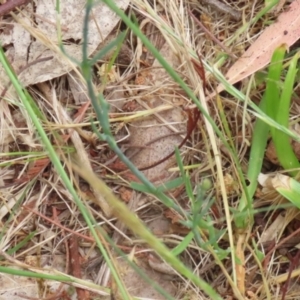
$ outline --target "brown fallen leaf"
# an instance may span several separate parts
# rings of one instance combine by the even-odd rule
[[[139,106],[139,110],[145,109],[150,110],[165,104],[173,104],[173,108],[167,111],[157,113],[146,118],[131,123],[130,132],[130,144],[135,145],[144,146],[149,144],[150,147],[146,147],[138,152],[136,149],[129,149],[126,154],[138,168],[146,170],[145,174],[151,181],[162,181],[167,179],[172,174],[168,170],[169,164],[176,160],[172,157],[164,161],[167,156],[173,152],[176,146],[180,145],[183,139],[178,133],[183,132],[183,136],[186,136],[186,116],[180,107],[172,102],[177,87],[176,84],[169,80],[168,76],[165,70],[159,67],[159,63],[156,59],[153,64],[153,69],[142,72],[143,78],[147,86],[151,86],[155,93],[151,93],[146,97],[137,100]],[[179,65],[178,58],[166,42],[159,51],[168,61],[175,68]],[[156,165],[157,162],[161,162],[163,160],[162,164]],[[153,165],[153,168],[149,169],[147,168]]]
[[[261,235],[260,242],[260,243],[264,243],[269,242],[274,240],[277,241],[279,236],[282,231],[282,229],[286,227],[285,217],[283,213],[282,213],[278,215],[274,221],[272,220],[268,226],[263,232]]]
[[[158,258],[151,254],[150,254],[148,258],[148,263],[151,268],[156,271],[161,273],[170,275],[175,276],[177,275],[177,273],[170,265]]]
[[[38,0],[26,5],[26,9],[16,13],[14,17],[1,22],[0,40],[8,60],[13,68],[19,76],[20,80],[24,86],[30,85],[56,78],[71,71],[74,67],[68,60],[64,59],[58,46],[58,35],[56,23],[57,19],[57,15],[55,2],[51,1],[46,1]],[[75,59],[80,60],[82,56],[81,52],[82,46],[79,42],[82,40],[83,32],[82,27],[86,1],[82,0],[74,1],[67,0],[61,2],[60,13],[63,17],[60,19],[61,29],[61,39],[66,42],[64,44],[65,51]],[[119,20],[119,17],[103,3],[95,6],[89,20],[89,34],[88,53],[90,55],[105,45],[111,33]],[[3,90],[9,80],[5,73],[4,69],[0,65],[0,72],[1,80],[0,89]],[[125,10],[130,2],[126,0],[118,0],[114,2],[120,9]],[[45,62],[36,63],[40,58],[52,57]]]
[[[294,0],[286,11],[279,16],[277,21],[264,30],[264,31],[254,43],[250,47],[234,64],[227,72],[226,77],[229,83],[233,84],[245,78],[266,66],[270,61],[274,50],[280,45],[285,44],[290,47],[292,45],[300,38],[300,0]],[[224,90],[224,86],[219,84],[217,91],[219,92]]]

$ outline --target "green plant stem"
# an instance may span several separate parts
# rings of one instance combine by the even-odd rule
[[[288,70],[282,90],[282,92],[279,103],[276,105],[277,109],[275,119],[279,124],[288,128],[289,126],[289,118],[290,104],[291,100],[295,81],[295,77],[297,73],[297,64],[299,56],[298,52],[292,59]],[[271,131],[278,159],[283,168],[287,170],[290,169],[299,169],[300,165],[297,156],[296,156],[291,144],[290,139],[286,134],[276,129],[271,130]],[[289,172],[292,176],[296,176],[299,171],[293,170]],[[271,104],[274,105],[274,103]]]
[[[204,280],[197,276],[180,261],[162,242],[149,231],[139,218],[137,218],[135,214],[130,211],[125,204],[118,199],[102,180],[97,177],[93,172],[79,165],[73,165],[73,167],[79,175],[87,181],[93,188],[95,190],[102,193],[103,197],[108,201],[117,217],[126,224],[126,226],[135,232],[139,236],[148,243],[153,250],[157,253],[168,263],[173,266],[173,268],[203,290],[212,299],[220,300],[222,299],[219,294],[214,291]]]
[[[264,98],[266,101],[266,105],[264,108],[268,116],[274,120],[276,120],[277,113],[280,102],[280,91],[281,89],[280,84],[280,80],[285,52],[286,52],[286,45],[282,45],[275,50],[270,63],[267,80],[265,93]],[[274,132],[275,128],[271,127],[270,129],[272,134]]]
[[[92,67],[91,62],[88,57],[87,49],[88,43],[88,25],[89,15],[93,5],[93,0],[88,0],[86,4],[86,13],[84,23],[83,52],[83,57],[81,65],[82,72],[87,84],[88,92],[97,115],[97,117],[102,127],[103,134],[99,135],[102,139],[106,141],[111,148],[137,177],[142,181],[153,194],[158,196],[166,205],[174,207],[174,202],[152,184],[148,180],[130,161],[123,153],[116,143],[116,142],[111,133],[109,124],[108,111],[108,106],[102,94],[96,97],[92,82]],[[144,227],[140,220],[134,217],[132,218],[126,218],[126,223],[130,228],[134,228],[135,232],[140,235],[149,242],[149,243],[166,261],[170,263],[183,275],[206,292],[211,297],[214,299],[222,299],[207,283],[195,275],[183,265],[181,261],[177,259],[169,249],[161,243],[156,245],[157,241]],[[121,13],[123,17],[125,17],[128,23],[137,29],[135,26],[115,4],[113,1],[103,1],[117,14]],[[178,74],[174,72],[172,68],[168,64],[167,68],[172,71],[176,75],[177,79],[184,83]],[[110,200],[114,199],[114,196],[108,188],[107,193]],[[114,205],[123,205],[117,199]],[[154,46],[148,41],[148,44],[158,53]],[[118,217],[122,218],[123,214]]]
[[[33,100],[26,90],[23,90],[16,76],[7,63],[7,61],[2,47],[0,47],[0,60],[6,72],[18,94],[25,108],[37,130],[44,145],[48,152],[49,157],[65,185],[71,194],[75,202],[82,214],[100,250],[107,262],[117,282],[120,281],[119,277],[106,251],[99,238],[94,226],[96,223],[91,215],[90,216],[86,208],[78,196],[68,176],[60,162],[59,158],[52,144],[48,138],[39,120],[35,111],[30,104],[34,101]],[[128,299],[127,294],[124,290],[124,299]]]

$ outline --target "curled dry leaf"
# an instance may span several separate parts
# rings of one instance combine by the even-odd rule
[[[229,70],[225,76],[229,83],[233,84],[245,78],[266,66],[269,62],[275,49],[280,45],[285,44],[289,47],[295,43],[300,38],[300,0],[294,0],[286,11],[281,14],[278,18],[278,20],[268,27],[242,56],[238,60]],[[222,91],[224,88],[221,84],[218,88],[218,92]]]
[[[158,272],[170,275],[177,275],[176,271],[169,265],[166,262],[159,259],[150,254],[149,257],[148,262],[150,267],[154,270]]]
[[[274,178],[272,180],[273,186],[276,190],[278,188],[283,188],[289,190],[291,188],[290,179],[292,179],[288,176],[280,174],[276,174]]]
[[[276,219],[271,222],[270,223],[267,229],[262,233],[260,241],[261,243],[265,243],[274,240],[278,241],[277,240],[279,236],[279,232],[281,233],[283,228],[287,227],[286,226],[285,217],[283,214],[279,214],[276,218]]]
[[[260,173],[262,174],[259,174],[258,179],[259,184],[263,187],[263,192],[265,192],[269,191],[273,189],[278,190],[276,189],[281,189],[290,190],[291,188],[291,182],[292,178],[288,176],[281,174],[277,173],[274,177],[274,175],[264,174]]]
[[[19,77],[22,83],[26,86],[58,77],[70,71],[74,66],[62,55],[58,46],[57,17],[55,1],[35,0],[35,13],[32,4],[28,4],[24,10],[12,19],[7,19],[0,25],[4,28],[0,35],[0,41],[11,64],[17,74],[22,70]],[[82,54],[83,23],[85,11],[85,0],[72,1],[66,0],[60,3],[60,18],[62,39],[66,53],[80,61]],[[91,54],[99,48],[104,40],[111,32],[119,20],[118,16],[113,12],[103,3],[97,2],[92,11],[89,23],[89,32],[88,53]],[[115,3],[120,9],[126,9],[129,2],[128,0],[116,0]],[[34,64],[34,62],[42,58],[51,58],[46,61]],[[1,67],[0,72],[1,78],[6,75]]]

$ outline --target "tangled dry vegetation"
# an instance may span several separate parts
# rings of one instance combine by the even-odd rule
[[[2,265],[35,270],[50,267],[83,279],[87,279],[102,287],[109,287],[117,298],[118,292],[110,276],[109,269],[96,247],[87,225],[45,152],[35,128],[12,89],[3,83],[0,105],[1,147],[0,165],[1,205],[0,212]],[[111,216],[110,208],[96,192],[71,169],[69,162],[75,158],[104,180],[110,188],[147,226],[158,237],[170,248],[175,248],[191,230],[182,225],[180,216],[151,195],[135,191],[129,185],[137,179],[106,144],[97,138],[91,127],[91,120],[95,120],[94,109],[90,104],[82,77],[77,70],[47,81],[41,80],[27,87],[42,113],[42,125],[60,157],[80,197],[96,220],[119,248],[126,253],[135,264],[176,299],[209,299],[204,293],[161,261],[150,248],[121,222]],[[110,123],[116,142],[138,168],[147,168],[167,156],[180,144],[193,126],[193,103],[137,38],[129,30],[115,62],[110,69],[111,53],[95,65],[93,82],[97,91],[102,92],[110,105]],[[240,57],[279,12],[273,10],[238,35],[239,30],[265,6],[264,1],[229,1],[224,4],[228,11],[219,11],[218,6],[201,1],[160,1],[132,0],[125,13],[135,15],[140,28],[197,96],[201,93],[203,81],[202,67],[193,54],[198,53],[200,58],[211,65],[217,64],[226,56],[224,63],[217,66],[225,74],[233,63]],[[287,279],[289,272],[298,265],[297,237],[274,250],[273,238],[283,239],[299,226],[296,210],[288,209],[254,213],[254,224],[243,233],[249,237],[244,245],[240,245],[245,255],[243,263],[245,274],[236,266],[237,277],[245,279],[238,287],[246,299],[276,299],[285,292],[286,299],[300,299],[297,278]],[[192,183],[192,189],[196,194],[204,179],[209,180],[211,187],[208,193],[214,201],[207,214],[215,228],[224,230],[218,241],[220,248],[227,249],[235,229],[227,231],[230,221],[224,212],[228,207],[237,208],[242,189],[237,171],[231,155],[201,113],[190,136],[179,151]],[[246,105],[223,92],[218,96],[201,102],[219,129],[236,150],[243,172],[247,171],[254,117]],[[234,295],[229,279],[224,272],[233,273],[233,263],[229,254],[220,267],[211,253],[198,246],[192,239],[180,256],[181,260],[216,290],[225,299],[233,299]],[[166,299],[158,291],[143,281],[109,245],[105,245],[131,295],[149,299]],[[103,288],[101,295],[92,288],[78,289],[70,296],[59,286],[49,287],[49,281],[40,281],[38,293],[27,294],[21,283],[17,295],[26,297],[54,299],[104,299],[109,292]],[[179,177],[179,169],[174,155],[161,163],[144,171],[146,177],[158,186]],[[265,83],[256,83],[252,76],[235,85],[255,102],[259,103]],[[186,187],[183,183],[167,193],[184,211],[191,211],[191,203],[186,192]],[[280,204],[282,200],[277,194],[265,194],[257,190],[253,207],[260,208]],[[263,173],[279,171],[271,145],[266,152]],[[205,92],[208,96],[215,91],[219,83],[208,71],[205,75]],[[106,44],[127,27],[121,21],[107,39]],[[6,31],[13,18],[9,14],[2,19],[1,30]],[[299,108],[296,100],[292,107],[293,118],[297,118]],[[39,34],[34,26],[27,25],[30,35]],[[8,252],[29,236],[29,240],[13,251]],[[54,47],[45,37],[41,37],[50,50]],[[262,261],[255,260],[259,252],[266,258]],[[65,64],[72,64],[65,56],[60,55]],[[222,156],[216,157],[216,147]],[[150,4],[154,11],[146,10]]]

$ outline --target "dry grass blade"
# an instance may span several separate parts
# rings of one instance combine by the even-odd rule
[[[211,6],[218,11],[230,16],[232,18],[236,21],[240,21],[242,17],[242,16],[241,12],[234,9],[229,6],[229,5],[218,0],[202,0],[202,1]]]

